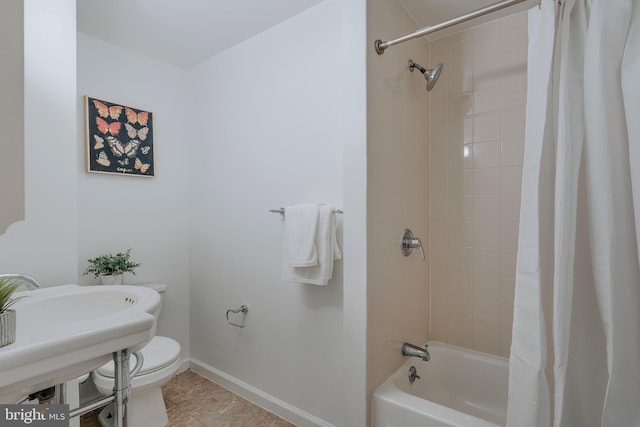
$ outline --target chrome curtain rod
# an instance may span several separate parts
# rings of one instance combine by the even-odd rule
[[[375,41],[375,51],[381,56],[387,48],[404,42],[410,40],[424,36],[453,26],[488,14],[529,0],[505,0],[476,10],[436,25],[423,28],[415,32],[393,40],[387,41],[383,41],[379,39]]]

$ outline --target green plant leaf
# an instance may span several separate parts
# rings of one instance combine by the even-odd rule
[[[11,298],[12,294],[22,285],[19,281],[15,280],[0,279],[0,312],[1,314],[23,297],[17,298]]]
[[[135,275],[135,269],[142,264],[130,261],[131,250],[130,248],[124,253],[120,252],[114,255],[112,254],[106,254],[88,260],[89,265],[82,275],[93,274],[96,278],[103,275],[118,275],[128,272]]]

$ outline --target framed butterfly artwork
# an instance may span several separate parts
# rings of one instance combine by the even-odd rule
[[[151,112],[119,104],[85,96],[85,103],[87,154],[87,171],[90,172],[150,177],[154,176],[153,115]]]

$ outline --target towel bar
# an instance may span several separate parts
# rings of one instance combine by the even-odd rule
[[[281,215],[282,215],[283,219],[285,215],[285,209],[286,208],[282,207],[278,209],[270,209],[269,212],[273,213],[277,213]],[[333,213],[342,214],[343,212],[343,211],[338,209],[333,211],[335,212]]]
[[[244,314],[248,312],[248,306],[243,304],[240,308],[236,309],[230,309],[226,311],[226,319],[227,323],[233,326],[243,328],[246,326],[234,323],[229,320],[229,313],[235,313],[233,314],[242,313]]]

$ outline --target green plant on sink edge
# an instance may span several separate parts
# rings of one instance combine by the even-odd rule
[[[13,294],[22,284],[18,281],[10,279],[0,279],[0,315],[6,311],[16,302],[25,297],[11,298]]]

